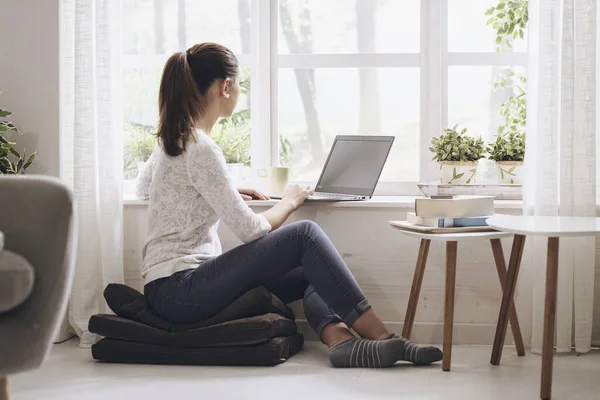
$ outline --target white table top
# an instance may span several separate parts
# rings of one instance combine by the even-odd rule
[[[532,236],[558,237],[573,236],[592,236],[600,234],[600,218],[588,217],[556,217],[495,215],[487,220],[489,226],[501,231],[516,234]]]
[[[456,241],[464,239],[498,239],[514,236],[511,233],[494,231],[486,232],[472,232],[450,233],[436,233],[420,232],[406,229],[400,226],[391,224],[392,227],[404,234],[421,239],[428,239],[434,241],[440,241],[445,242]]]

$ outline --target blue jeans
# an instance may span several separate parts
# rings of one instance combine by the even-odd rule
[[[196,268],[178,272],[169,277],[150,282],[145,288],[145,294],[151,307],[162,317],[175,323],[190,323],[206,319],[214,315],[244,293],[257,286],[264,286],[286,303],[303,298],[304,312],[309,323],[320,337],[324,328],[332,322],[343,322],[351,327],[359,316],[371,307],[358,284],[330,240],[318,225],[311,221],[300,221],[283,227],[253,242],[239,246],[215,258],[203,262]]]

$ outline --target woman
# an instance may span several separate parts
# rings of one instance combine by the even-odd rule
[[[237,59],[229,49],[215,43],[203,43],[171,56],[164,67],[159,96],[160,123],[158,131],[159,145],[155,150],[138,188],[149,195],[149,235],[143,249],[145,294],[149,303],[161,317],[177,323],[189,323],[211,317],[249,289],[263,285],[286,303],[302,299],[307,320],[319,337],[330,349],[329,358],[334,367],[387,367],[401,359],[420,365],[442,360],[441,350],[433,347],[420,347],[392,333],[372,309],[353,276],[325,233],[314,222],[304,221],[282,226],[291,213],[298,209],[312,190],[297,185],[286,188],[282,201],[262,214],[256,214],[244,203],[244,198],[268,199],[256,190],[236,189],[228,177],[223,153],[209,136],[217,119],[232,115],[240,94],[240,76]],[[223,254],[217,233],[218,221],[223,221],[244,244]],[[356,338],[350,328],[360,336]]]

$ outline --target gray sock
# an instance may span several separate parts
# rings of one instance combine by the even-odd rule
[[[403,341],[405,351],[401,354],[401,358],[397,359],[400,361],[408,361],[418,365],[428,365],[434,362],[441,361],[443,357],[443,353],[439,348],[431,346],[419,346],[394,333],[388,338],[393,339],[399,339]]]
[[[339,368],[381,368],[388,367],[394,364],[404,352],[404,342],[395,338],[379,341],[355,338],[336,345],[330,349],[329,358],[332,365]]]

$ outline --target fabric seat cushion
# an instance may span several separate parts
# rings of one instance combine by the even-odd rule
[[[144,295],[132,288],[121,284],[110,284],[105,288],[104,296],[110,308],[117,315],[161,330],[173,332],[190,330],[219,324],[219,323],[271,313],[279,314],[289,319],[295,319],[293,311],[274,295],[269,292],[266,288],[262,287],[253,288],[236,299],[216,315],[208,319],[190,324],[176,324],[160,317],[155,312],[148,304]]]
[[[280,364],[301,350],[303,346],[304,340],[302,334],[296,334],[292,336],[274,338],[267,342],[256,345],[203,348],[197,348],[193,349],[172,347],[106,338],[101,340],[92,346],[92,357],[99,361],[117,363],[148,364],[189,365],[238,366],[272,366]]]
[[[180,348],[199,348],[221,346],[232,346],[251,345],[266,342],[275,337],[295,335],[297,331],[296,323],[278,314],[269,313],[264,315],[230,321],[206,327],[192,329],[185,331],[169,332],[120,317],[111,315],[93,315],[89,322],[89,331],[106,337],[134,342],[140,342]]]
[[[24,303],[33,290],[35,278],[34,268],[31,265],[25,258],[17,254],[7,250],[0,250],[0,314],[13,309]]]

